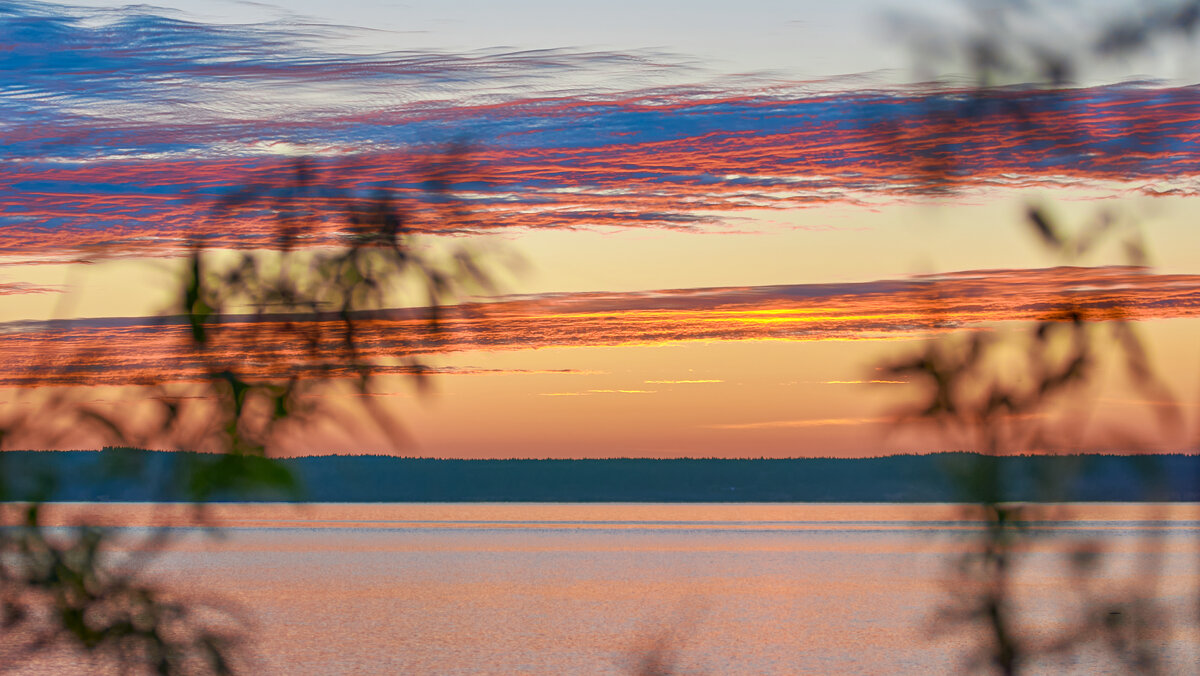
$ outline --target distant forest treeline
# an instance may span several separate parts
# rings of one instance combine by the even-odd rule
[[[971,501],[973,488],[957,478],[959,469],[980,467],[1002,478],[1005,501],[1200,501],[1200,455],[1119,456],[1115,455],[1035,456],[988,458],[962,452],[857,459],[633,459],[541,460],[463,460],[360,456],[323,456],[279,460],[269,471],[288,470],[296,482],[296,490],[257,488],[251,493],[222,490],[211,496],[219,500],[302,500],[318,502],[480,502],[487,501],[574,502],[941,502]],[[179,471],[181,462],[210,462],[215,456],[112,448],[101,451],[5,452],[4,469],[17,488],[7,498],[59,501],[186,501],[190,488],[173,478],[188,475]]]

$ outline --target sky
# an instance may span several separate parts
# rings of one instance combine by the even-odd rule
[[[1015,344],[1064,303],[1085,309],[1101,336],[1097,385],[1052,413],[1075,431],[1074,450],[1192,449],[1200,435],[1200,315],[1199,92],[1192,43],[1172,34],[1131,55],[1079,58],[1068,86],[1036,88],[1032,49],[988,81],[1002,87],[973,103],[971,73],[955,39],[979,35],[1082,54],[1113,16],[1155,17],[1155,5],[1063,3],[1036,17],[992,13],[980,2],[614,2],[585,8],[557,2],[182,2],[129,6],[100,2],[0,2],[0,137],[0,332],[0,405],[19,415],[36,389],[82,387],[90,406],[119,407],[145,383],[195,383],[203,367],[178,346],[184,327],[161,318],[179,289],[189,248],[198,238],[219,255],[275,250],[278,203],[246,206],[232,197],[252,190],[279,199],[295,186],[299,157],[322,188],[304,192],[302,209],[319,223],[301,246],[327,252],[345,242],[346,222],[330,215],[345,198],[389,190],[422,251],[435,258],[469,246],[497,283],[457,299],[433,334],[417,309],[423,298],[398,290],[387,299],[396,309],[364,327],[367,353],[390,369],[372,398],[405,428],[403,444],[368,424],[354,395],[335,393],[346,419],[292,436],[280,453],[383,452],[442,457],[842,457],[964,449],[962,440],[897,424],[897,413],[921,396],[917,382],[889,375],[886,368],[933,341],[984,333]],[[1111,331],[1118,319],[1133,322],[1164,388],[1136,388],[1121,368]],[[1071,234],[1102,233],[1087,251],[1052,250],[1029,228],[1031,208]],[[266,323],[263,342],[234,346],[252,376],[284,340],[281,325]],[[427,392],[406,375],[415,358],[431,376]],[[241,211],[218,218],[216,206],[232,199]],[[82,432],[65,443],[83,448],[99,444]],[[1183,424],[1160,425],[1166,408],[1180,412]],[[444,191],[431,190],[428,176],[441,171]]]

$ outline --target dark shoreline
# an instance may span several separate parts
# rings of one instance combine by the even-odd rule
[[[367,503],[422,502],[554,502],[745,503],[752,502],[947,503],[977,502],[984,498],[972,489],[969,474],[999,477],[1003,491],[987,498],[1026,502],[1200,502],[1200,455],[1168,454],[1125,456],[1120,455],[1020,456],[991,458],[969,453],[938,453],[855,459],[689,459],[461,460],[359,455],[335,455],[283,459],[269,463],[248,461],[267,480],[255,488],[215,486],[205,497],[216,502],[293,502]],[[185,484],[179,477],[211,466],[225,456],[106,448],[102,451],[5,451],[2,467],[11,491],[4,499],[64,502],[193,502],[195,484]],[[287,476],[294,478],[294,489],[287,489]]]

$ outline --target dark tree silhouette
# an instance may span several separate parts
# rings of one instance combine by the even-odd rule
[[[1042,450],[1081,450],[1082,430],[1056,417],[1063,403],[1079,399],[1096,384],[1105,355],[1117,354],[1131,384],[1150,400],[1167,403],[1155,409],[1158,430],[1165,436],[1177,434],[1183,422],[1179,406],[1152,367],[1147,348],[1121,303],[1102,308],[1088,307],[1066,295],[1026,332],[961,331],[934,316],[928,323],[938,334],[918,350],[881,365],[891,377],[914,382],[921,396],[896,416],[896,428],[919,427],[934,430],[946,447],[980,452],[960,455],[944,469],[960,488],[964,520],[977,524],[979,533],[946,573],[947,601],[936,611],[936,633],[966,634],[973,645],[965,657],[966,671],[1018,675],[1038,661],[1097,648],[1109,656],[1113,670],[1154,675],[1162,670],[1160,646],[1168,622],[1155,599],[1161,556],[1157,540],[1150,542],[1134,575],[1117,582],[1103,572],[1103,544],[1093,540],[1073,541],[1064,554],[1069,587],[1060,591],[1075,613],[1045,631],[1036,631],[1015,598],[1016,577],[1029,546],[1039,535],[1033,525],[1038,518],[1070,519],[1070,512],[1055,504],[1072,478],[1063,472],[1038,476],[1039,492],[1036,502],[1012,503],[1015,487],[1000,469],[999,457]],[[871,121],[871,130],[893,156],[908,158],[910,175],[929,196],[951,196],[970,176],[971,166],[960,130],[976,121],[1000,121],[1023,137],[1047,141],[1045,151],[1064,163],[1092,161],[1103,140],[1076,117],[1064,95],[1084,68],[1132,59],[1169,40],[1192,39],[1200,28],[1200,1],[1168,1],[1144,6],[1132,2],[1106,23],[1082,22],[1086,2],[1068,9],[1068,35],[1054,28],[1048,16],[1056,7],[1019,0],[965,0],[966,26],[942,25],[909,15],[891,16],[895,33],[912,47],[919,84],[913,91],[925,105],[922,121],[905,126],[890,118]],[[1024,226],[1066,264],[1078,263],[1108,240],[1121,242],[1128,266],[1147,267],[1150,259],[1139,225],[1101,206],[1089,224],[1074,231],[1063,226],[1043,203],[1029,203]],[[1130,156],[1162,144],[1163,132],[1152,119],[1130,122],[1116,141]],[[632,673],[671,673],[673,668],[662,657],[669,649],[655,641]],[[1155,496],[1158,468],[1148,462],[1141,465],[1145,496]],[[1144,440],[1113,432],[1113,439],[1132,452],[1142,447]],[[966,73],[966,79],[938,80],[943,72]],[[1049,119],[1057,124],[1052,131],[1039,126]]]
[[[364,192],[340,185],[335,171],[301,158],[282,173],[272,168],[267,180],[224,197],[212,208],[211,221],[197,226],[174,304],[157,328],[155,338],[171,343],[174,377],[155,370],[126,382],[116,406],[97,406],[91,384],[115,384],[80,365],[103,362],[97,350],[71,355],[50,348],[37,354],[19,398],[0,425],[0,444],[5,450],[28,445],[54,447],[67,439],[88,439],[89,443],[206,452],[185,454],[161,487],[165,496],[182,490],[194,501],[196,523],[206,524],[204,501],[267,487],[301,498],[302,492],[285,467],[271,460],[297,435],[331,424],[357,430],[368,421],[395,446],[405,442],[402,424],[374,395],[380,376],[408,376],[422,389],[427,375],[418,336],[400,353],[383,353],[369,345],[364,330],[403,332],[405,326],[390,309],[404,291],[423,301],[424,336],[437,334],[440,306],[492,286],[486,261],[464,244],[431,254],[416,246],[408,215],[386,189]],[[6,506],[5,520],[16,527],[0,529],[0,592],[3,651],[10,666],[32,653],[53,648],[82,651],[125,673],[228,674],[248,664],[243,614],[229,604],[183,597],[144,577],[145,566],[172,535],[168,528],[157,529],[140,545],[141,557],[116,559],[106,530],[82,524],[64,536],[43,524],[42,500],[62,477],[45,476],[34,493],[15,494],[16,477],[6,477],[0,452],[0,499],[24,501]],[[454,148],[420,177],[436,223],[460,229],[471,216],[450,193],[467,165],[463,148]],[[230,251],[227,234],[265,219],[275,233],[271,250]],[[134,466],[113,466],[115,473],[137,473],[144,453],[113,456]]]
[[[1161,435],[1177,435],[1182,424],[1179,407],[1152,367],[1148,352],[1121,303],[1101,308],[1085,306],[1066,294],[1027,332],[958,332],[933,339],[915,353],[885,365],[891,376],[918,384],[921,397],[898,417],[898,425],[930,427],[950,447],[981,451],[982,456],[964,457],[947,469],[961,487],[965,519],[979,523],[979,536],[947,573],[948,601],[940,610],[935,625],[939,632],[967,632],[977,644],[967,656],[966,669],[1008,675],[1022,673],[1040,659],[1098,648],[1106,650],[1116,668],[1135,673],[1159,673],[1162,667],[1159,646],[1167,621],[1154,599],[1160,556],[1153,542],[1136,574],[1122,581],[1103,580],[1104,552],[1100,541],[1076,541],[1065,554],[1070,586],[1061,596],[1072,601],[1074,619],[1056,618],[1049,630],[1037,630],[1016,599],[1015,577],[1036,534],[1030,522],[1044,517],[1071,518],[1061,506],[1012,503],[1013,488],[995,460],[999,456],[1041,451],[1084,450],[1079,422],[1061,417],[1064,402],[1080,401],[1098,381],[1105,355],[1118,354],[1130,383],[1151,401],[1166,402],[1155,409]],[[1062,120],[1072,116],[1067,92],[1080,67],[1133,56],[1169,36],[1191,37],[1196,30],[1200,2],[1163,3],[1147,8],[1135,7],[1092,35],[1057,41],[1044,32],[1046,8],[1023,2],[997,0],[967,4],[974,25],[964,32],[937,32],[914,22],[899,24],[915,45],[921,72],[932,73],[946,63],[967,68],[970,84],[928,84],[928,119],[945,143],[907,137],[902,131],[883,125],[881,134],[901,152],[909,154],[930,192],[951,194],[964,174],[959,149],[949,141],[959,124],[1000,117],[1030,138],[1056,138],[1047,152],[1066,162],[1089,162],[1100,140],[1082,123],[1063,132]],[[1137,224],[1121,220],[1106,207],[1098,209],[1092,224],[1073,232],[1055,219],[1044,205],[1033,203],[1027,208],[1027,227],[1066,264],[1081,260],[1105,240],[1120,238],[1130,265],[1145,267],[1150,259]],[[1134,150],[1156,145],[1162,136],[1153,120],[1131,122],[1120,140]],[[1069,475],[1039,476],[1041,502],[1060,499]],[[1143,447],[1143,440],[1111,431],[1111,438],[1130,452]],[[1146,496],[1155,495],[1155,466],[1143,466]],[[1042,128],[1048,106],[1058,110],[1054,134]]]

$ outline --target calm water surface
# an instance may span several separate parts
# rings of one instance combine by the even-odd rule
[[[173,540],[151,559],[147,574],[190,595],[235,603],[251,622],[256,674],[632,674],[645,655],[656,652],[685,674],[936,674],[962,672],[975,640],[969,629],[935,630],[936,609],[953,597],[947,570],[979,535],[978,524],[961,520],[962,509],[949,505],[388,504],[384,505],[215,505],[207,516],[224,534],[216,538],[193,526],[189,510],[173,505],[57,505],[48,518],[67,525],[84,517],[118,526],[131,543],[149,526],[172,526]],[[1076,608],[1083,589],[1066,556],[1079,542],[1091,542],[1104,552],[1090,588],[1105,593],[1134,589],[1153,596],[1167,622],[1153,637],[1165,656],[1168,674],[1194,674],[1200,655],[1196,616],[1200,603],[1200,505],[1095,505],[1060,507],[1037,516],[1033,541],[1021,555],[1014,592],[1031,633],[1050,640]],[[1039,662],[1034,673],[1124,673],[1094,647]],[[45,656],[13,673],[45,674],[91,673],[62,654]]]

